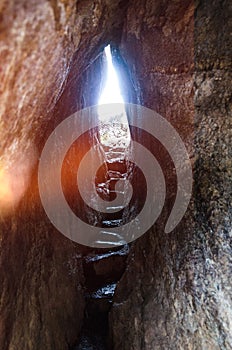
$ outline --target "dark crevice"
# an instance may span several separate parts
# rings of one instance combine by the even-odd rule
[[[126,261],[129,250],[129,246],[125,246],[119,249],[109,250],[93,250],[83,257],[85,281],[85,295],[86,301],[85,316],[78,344],[71,350],[110,350],[109,343],[110,345],[109,332],[108,315],[111,308],[113,297],[117,282],[119,281],[126,268]]]
[[[85,283],[85,314],[79,339],[77,343],[71,350],[111,350],[111,340],[109,334],[109,324],[108,319],[112,304],[115,288],[125,271],[127,258],[129,251],[129,246],[123,246],[116,249],[93,249],[85,247],[81,248],[83,254],[82,258],[83,264]],[[73,68],[70,72],[70,76],[68,80],[67,87],[61,100],[61,108],[65,110],[65,114],[69,114],[74,111],[77,107],[75,100],[75,89],[79,89],[79,93],[81,97],[80,109],[97,103],[100,94],[104,85],[104,65],[103,52],[101,48],[100,52],[96,51],[91,62],[81,76],[75,77],[75,72],[77,68],[75,61],[73,64]],[[139,90],[136,82],[132,76],[130,70],[122,56],[119,49],[114,40],[112,51],[113,61],[118,74],[121,91],[125,102],[139,103],[140,99],[138,95]],[[79,141],[78,151],[83,155],[87,151],[82,147],[92,147],[84,139]],[[91,141],[96,133],[90,133],[86,137]],[[71,166],[70,171],[76,173],[76,166]],[[73,197],[73,193],[69,198],[70,193],[66,193],[66,199]],[[59,106],[57,107],[58,115],[60,112]],[[72,198],[74,205],[75,207],[75,198]],[[67,113],[67,101],[69,104]],[[71,185],[69,180],[67,186]]]

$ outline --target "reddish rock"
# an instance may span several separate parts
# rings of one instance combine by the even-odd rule
[[[1,221],[0,274],[0,349],[62,350],[68,349],[77,341],[82,323],[85,305],[83,287],[84,281],[82,263],[78,256],[83,249],[65,238],[57,232],[49,221],[40,204],[37,182],[37,166],[41,150],[46,139],[57,124],[71,113],[93,101],[93,96],[89,101],[83,100],[84,84],[80,86],[80,76],[85,79],[83,72],[87,72],[91,62],[96,60],[99,53],[113,31],[117,32],[123,17],[124,6],[118,6],[119,1],[95,1],[19,1],[3,1],[0,6],[0,100],[0,135],[1,139],[0,160],[0,217]],[[68,94],[72,93],[71,100],[76,103],[69,106]],[[87,86],[91,86],[90,79]]]
[[[229,96],[231,76],[231,40],[229,36],[231,25],[231,5],[229,1],[201,1],[196,3],[194,8],[192,1],[130,1],[120,50],[129,67],[131,80],[137,82],[136,87],[141,103],[155,110],[170,121],[184,140],[193,162],[194,172],[194,187],[190,206],[182,221],[171,234],[164,234],[163,229],[164,216],[145,236],[135,242],[129,256],[127,269],[116,289],[113,307],[110,313],[112,348],[116,350],[195,349],[230,349],[232,344],[231,323],[231,227],[231,156],[229,138],[231,126],[231,100]]]
[[[1,222],[0,249],[0,348],[4,350],[24,349],[33,350],[68,350],[77,341],[83,319],[85,305],[83,268],[80,256],[89,250],[66,239],[54,229],[41,207],[37,185],[37,168],[39,156],[45,140],[57,124],[76,110],[95,103],[100,87],[102,62],[101,49],[111,41],[115,48],[115,60],[121,70],[124,94],[128,100],[142,104],[157,111],[175,127],[185,143],[194,167],[194,189],[191,203],[185,217],[172,234],[163,234],[163,223],[167,217],[174,188],[169,191],[164,215],[148,233],[134,243],[130,253],[127,268],[117,287],[110,319],[112,348],[121,350],[188,349],[231,349],[231,322],[231,156],[230,152],[231,100],[229,89],[231,82],[231,59],[230,22],[231,6],[229,1],[165,1],[136,0],[122,1],[35,1],[11,0],[0,4],[0,96],[0,135],[1,139],[0,162],[0,218]],[[100,261],[93,266],[96,275],[105,277],[111,271]]]

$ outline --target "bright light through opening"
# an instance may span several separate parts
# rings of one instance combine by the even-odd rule
[[[107,77],[106,84],[102,93],[99,100],[99,104],[118,103],[124,103],[123,98],[120,91],[118,79],[116,71],[113,65],[111,52],[110,45],[109,45],[105,48],[104,52],[106,57],[107,63]]]
[[[109,44],[104,51],[107,62],[107,74],[106,83],[102,93],[99,99],[98,116],[100,120],[100,126],[99,130],[100,136],[100,141],[102,145],[112,148],[118,148],[123,149],[127,148],[130,142],[130,132],[126,113],[123,98],[120,91],[119,83],[117,74],[113,64],[110,46]],[[104,105],[114,104],[116,103],[120,104],[116,108],[112,105],[112,114],[104,113]]]

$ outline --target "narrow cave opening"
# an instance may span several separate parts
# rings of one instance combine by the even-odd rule
[[[83,262],[85,282],[85,298],[86,302],[85,315],[79,340],[73,350],[105,350],[110,348],[109,329],[109,314],[112,305],[114,293],[118,282],[121,278],[126,268],[126,263],[129,251],[129,244],[125,244],[108,249],[107,248],[95,249],[88,248],[84,249],[83,258]],[[128,149],[131,139],[129,124],[125,107],[124,95],[132,95],[132,88],[126,64],[123,60],[117,47],[108,45],[104,49],[102,57],[103,62],[101,66],[99,90],[100,91],[97,102],[99,123],[98,136],[101,147],[104,153],[105,164],[124,161],[127,155]],[[106,165],[106,179],[96,183],[97,191],[104,199],[104,191],[107,192],[105,197],[109,199],[110,195],[110,180],[107,180],[107,174],[110,173],[109,177],[114,179],[118,177],[118,170],[116,169],[114,174]],[[104,113],[105,105],[112,105],[115,109],[114,118],[107,118]],[[94,65],[90,68],[94,73],[86,72],[88,79],[96,78]],[[109,201],[109,212],[121,209],[111,206]],[[121,178],[127,175],[120,173]],[[88,95],[92,91],[87,91]],[[116,66],[121,67],[118,70]]]
[[[100,122],[100,126],[99,130],[100,136],[100,141],[102,145],[107,147],[111,149],[112,151],[119,148],[126,151],[131,139],[128,121],[126,112],[125,107],[124,99],[121,92],[121,89],[119,80],[120,78],[114,65],[112,56],[111,51],[111,46],[109,45],[104,48],[104,57],[106,61],[105,77],[103,78],[104,86],[101,92],[98,103],[98,114]],[[115,104],[113,108],[116,108],[114,116],[110,118],[104,114],[104,110],[101,105],[108,105],[110,104]]]
[[[99,1],[42,1],[5,1],[0,6],[1,44],[1,107],[0,130],[1,136],[0,173],[0,349],[56,350],[91,349],[106,349],[109,332],[112,344],[108,350],[193,349],[231,349],[232,339],[231,236],[231,154],[230,150],[231,102],[230,88],[231,82],[230,19],[231,1],[140,1],[105,0]],[[182,220],[171,234],[164,232],[162,222],[157,222],[145,236],[131,246],[127,260],[128,246],[112,249],[92,249],[66,238],[47,217],[39,197],[37,168],[44,143],[60,123],[76,112],[97,104],[103,83],[103,46],[111,42],[112,58],[119,72],[124,101],[136,103],[156,111],[172,124],[187,147],[193,169],[194,188],[190,205]],[[151,145],[166,175],[168,191],[166,197],[167,204],[162,221],[166,221],[177,191],[174,168],[168,153],[158,142],[152,143],[148,131],[138,135],[146,148]],[[46,167],[53,182],[52,170],[57,167],[53,156]],[[109,133],[102,132],[102,143],[110,141]],[[59,201],[55,191],[50,196],[56,205]],[[75,193],[77,178],[75,174],[71,192]],[[180,156],[181,169],[185,163]],[[63,144],[60,139],[56,148]],[[168,140],[173,139],[164,132]]]

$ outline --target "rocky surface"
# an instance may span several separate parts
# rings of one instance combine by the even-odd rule
[[[86,248],[76,245],[57,232],[47,218],[40,204],[36,178],[38,159],[45,140],[57,124],[76,110],[95,103],[102,83],[95,78],[102,68],[101,49],[111,41],[115,48],[114,58],[123,79],[123,92],[126,100],[142,104],[153,109],[169,120],[183,139],[189,152],[194,170],[194,189],[191,203],[184,219],[171,234],[164,234],[163,229],[174,195],[175,186],[171,186],[162,217],[149,232],[133,244],[127,264],[127,268],[117,287],[110,316],[111,349],[119,350],[190,349],[218,350],[232,348],[231,282],[231,151],[229,144],[231,137],[231,97],[228,92],[231,81],[231,55],[230,28],[231,6],[229,1],[168,1],[132,0],[66,1],[62,0],[40,1],[1,1],[0,10],[0,92],[1,96],[0,113],[0,218],[1,222],[0,243],[0,348],[4,350],[24,349],[33,350],[68,350],[77,344],[84,316],[85,300],[84,296],[85,282],[82,257],[90,251]],[[92,272],[111,282],[110,271],[118,272],[100,260],[93,263]],[[107,302],[94,300],[89,306],[95,312],[98,307],[105,311]],[[124,258],[120,257],[120,275],[125,263]],[[117,262],[112,256],[111,265]]]
[[[162,222],[157,223],[150,232],[135,243],[129,256],[128,267],[116,290],[113,308],[110,314],[113,349],[151,350],[158,349],[232,349],[231,324],[232,320],[231,307],[232,288],[230,279],[231,273],[231,126],[231,95],[229,95],[231,76],[231,42],[230,38],[231,18],[231,4],[227,1],[200,1],[195,4],[195,14],[193,18],[193,3],[180,1],[156,2],[134,0],[129,7],[120,50],[131,68],[131,75],[138,78],[142,102],[170,120],[185,141],[193,161],[194,173],[194,189],[191,204],[184,219],[172,233],[167,235],[162,231]],[[193,90],[196,97],[193,101]]]
[[[0,158],[0,213],[1,225],[0,238],[1,242],[0,253],[0,346],[1,350],[26,349],[52,349],[61,350],[68,349],[77,342],[83,319],[85,303],[84,296],[84,280],[82,263],[80,255],[85,249],[74,244],[59,234],[49,222],[40,204],[37,182],[37,166],[40,153],[46,138],[57,124],[72,112],[93,103],[93,98],[85,98],[88,88],[83,72],[90,76],[91,72],[88,68],[92,61],[96,61],[100,51],[113,32],[117,38],[125,7],[117,1],[33,1],[2,1],[0,7],[0,92],[1,96],[0,113],[0,135],[1,139]]]
[[[85,280],[85,294],[86,300],[85,314],[79,340],[74,350],[100,350],[109,349],[109,328],[108,315],[112,305],[112,301],[116,286],[116,284],[125,270],[126,259],[130,248],[126,244],[126,246],[112,250],[97,249],[92,250],[82,258]]]

